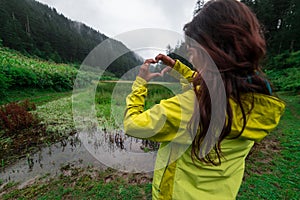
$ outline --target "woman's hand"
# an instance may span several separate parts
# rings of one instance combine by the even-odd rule
[[[162,76],[162,74],[160,73],[153,73],[149,71],[149,67],[151,63],[155,63],[157,62],[153,59],[147,59],[144,63],[140,68],[138,76],[142,78],[148,82],[149,81],[153,78],[160,76]]]
[[[163,54],[160,54],[156,56],[155,59],[156,62],[162,61],[163,63],[164,64],[168,66],[166,67],[161,71],[161,75],[163,76],[164,74],[169,72],[170,71],[171,71],[174,66],[176,62],[175,60],[170,57]]]
[[[148,82],[149,81],[153,78],[160,76],[162,76],[166,73],[172,70],[176,62],[175,60],[170,57],[163,54],[160,54],[155,57],[155,61],[154,59],[147,59],[141,67],[139,72],[138,76],[142,78]],[[154,64],[159,62],[160,61],[164,62],[162,63],[166,65],[168,65],[159,73],[151,73],[149,70],[149,68],[150,64]]]
[[[163,54],[160,54],[156,56],[155,59],[156,62],[162,61],[164,64],[172,68],[173,68],[176,62],[175,60],[170,57]]]

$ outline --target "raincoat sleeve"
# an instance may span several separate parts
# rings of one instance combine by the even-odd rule
[[[182,137],[182,133],[186,132],[186,126],[190,119],[193,110],[194,96],[193,90],[189,90],[181,94],[179,94],[171,98],[165,100],[161,100],[160,103],[147,110],[144,110],[145,100],[147,93],[147,82],[140,77],[137,77],[132,86],[132,92],[126,97],[126,110],[124,120],[124,129],[126,134],[138,138],[142,138],[160,142],[172,141],[176,137]],[[177,60],[173,70],[178,70],[186,79],[191,78],[193,73],[190,69],[178,61]]]
[[[191,83],[193,80],[195,76],[196,78],[197,72],[192,70],[188,67],[182,63],[178,60],[176,60],[176,62],[173,68],[169,73],[169,75],[179,80],[180,80],[181,88],[182,86],[182,91],[187,91],[185,90],[191,89]]]
[[[193,81],[193,79],[197,74],[197,72],[192,70],[188,67],[182,63],[178,60],[177,59],[173,68],[169,73],[169,75],[173,76],[173,77],[178,79],[179,80],[186,79],[189,83]]]

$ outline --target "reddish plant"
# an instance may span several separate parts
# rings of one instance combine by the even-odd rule
[[[32,147],[36,147],[43,143],[44,138],[51,139],[51,135],[48,137],[45,125],[40,123],[38,116],[28,111],[37,109],[35,105],[27,100],[20,103],[13,102],[6,105],[1,106],[0,109],[0,159],[8,159],[8,162],[13,162],[10,156],[16,155],[21,156],[31,152]]]
[[[8,104],[0,108],[0,128],[5,131],[4,132],[6,136],[11,136],[23,130],[28,129],[35,126],[39,124],[39,122],[38,117],[27,111],[34,109],[35,105],[33,103],[29,103],[29,101],[26,101],[19,104],[14,102]]]

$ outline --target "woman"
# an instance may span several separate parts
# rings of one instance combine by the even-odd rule
[[[245,159],[253,145],[255,141],[260,141],[273,129],[277,126],[285,107],[284,103],[275,97],[273,97],[269,82],[264,78],[259,64],[265,54],[266,46],[259,23],[254,14],[243,4],[235,0],[215,0],[207,3],[193,19],[190,23],[186,24],[184,28],[190,59],[196,71],[191,70],[180,62],[162,54],[153,59],[146,60],[132,86],[132,93],[127,96],[127,108],[124,121],[125,132],[135,137],[150,139],[161,143],[157,158],[153,181],[152,192],[153,199],[235,199],[241,184],[244,171]],[[144,111],[144,104],[147,93],[147,82],[153,78],[161,74],[149,72],[149,64],[158,62],[159,60],[170,67],[165,69],[161,73],[169,72],[173,73],[178,72],[188,81],[192,82],[193,86],[172,98],[162,101],[148,110]],[[212,93],[219,94],[225,90],[225,103],[220,102],[218,111],[220,115],[214,115],[212,106],[214,102],[220,99],[210,99]],[[216,65],[218,73],[208,65],[203,64],[203,49],[207,52]],[[211,116],[217,116],[221,128],[218,134],[210,130],[210,124],[216,118]],[[223,89],[217,81],[217,73],[221,78]],[[205,77],[209,71],[209,78]],[[222,118],[222,112],[226,113]]]

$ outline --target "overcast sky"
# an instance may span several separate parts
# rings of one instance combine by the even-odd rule
[[[129,31],[144,28],[154,28],[165,29],[177,32],[183,34],[182,29],[185,23],[189,22],[192,19],[193,13],[197,0],[121,0],[37,0],[52,7],[56,8],[57,12],[73,20],[81,22],[89,26],[110,37],[114,37]],[[138,52],[145,57],[150,55],[150,53],[142,52]],[[172,47],[177,42],[173,42]],[[130,45],[125,43],[127,45],[130,49]]]

